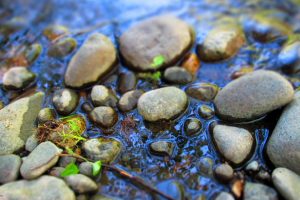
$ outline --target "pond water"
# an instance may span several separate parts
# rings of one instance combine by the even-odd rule
[[[268,43],[257,42],[252,36],[247,28],[252,25],[249,19],[255,13],[271,10],[282,20],[293,27],[294,32],[300,32],[300,16],[299,7],[295,6],[297,2],[290,1],[236,0],[153,0],[149,1],[131,0],[82,0],[78,1],[68,0],[0,0],[0,21],[3,23],[15,17],[19,17],[23,20],[22,26],[6,40],[2,40],[0,50],[2,55],[10,49],[21,44],[41,43],[43,49],[41,54],[29,68],[38,75],[35,89],[46,92],[45,106],[53,107],[51,99],[54,91],[64,87],[64,73],[68,63],[76,50],[71,54],[61,59],[49,57],[47,53],[50,43],[42,34],[43,30],[51,24],[58,24],[68,27],[80,46],[91,32],[99,32],[106,35],[118,46],[117,42],[120,35],[136,22],[154,16],[167,13],[175,15],[187,22],[196,30],[196,40],[191,52],[195,52],[196,45],[202,42],[204,38],[213,25],[225,18],[233,18],[239,20],[245,28],[248,44],[242,48],[236,56],[221,62],[211,63],[202,62],[194,82],[205,82],[217,84],[220,88],[224,86],[231,80],[232,73],[246,66],[251,66],[255,69],[268,69],[279,70],[276,62],[276,58],[286,38],[280,38]],[[202,195],[209,199],[213,198],[219,191],[229,191],[232,185],[220,183],[212,177],[202,172],[199,168],[200,160],[204,158],[210,158],[215,165],[224,161],[219,155],[214,146],[210,135],[209,126],[215,121],[220,121],[217,117],[207,120],[203,119],[198,113],[199,107],[204,104],[213,107],[212,103],[202,102],[191,99],[188,109],[180,119],[165,126],[146,124],[136,110],[126,113],[119,113],[119,122],[108,132],[90,123],[88,125],[87,137],[107,136],[117,138],[123,143],[123,151],[115,163],[155,185],[163,180],[177,180],[184,188],[186,199],[198,199]],[[270,172],[273,167],[266,158],[264,151],[264,146],[268,138],[269,133],[273,128],[280,111],[276,111],[272,114],[259,121],[248,124],[238,124],[255,134],[256,142],[255,152],[248,162],[234,168],[249,180],[255,179],[252,175],[243,171],[245,165],[253,160],[257,160],[263,170]],[[151,194],[127,181],[111,172],[106,171],[99,180],[101,186],[98,192],[105,194],[126,199],[152,199]],[[149,151],[149,143],[161,139],[176,142],[176,150],[172,158],[153,156]],[[203,127],[201,134],[193,137],[188,136],[184,133],[183,125],[188,117],[195,117],[201,120]],[[119,63],[119,70],[106,80],[105,85],[115,88],[117,87],[118,72],[127,71],[127,67]],[[148,90],[163,86],[168,84],[162,81],[157,84],[153,84],[144,80],[139,80],[137,87],[141,89]],[[23,92],[8,92],[1,89],[1,99],[6,104]],[[124,132],[122,122],[132,116],[138,125]],[[80,104],[89,100],[88,96],[91,88],[81,89]],[[86,115],[79,106],[75,113]],[[83,30],[89,30],[79,34],[74,33]],[[298,87],[298,80],[294,80],[294,85]],[[189,85],[181,85],[182,90]],[[6,61],[2,56],[1,63]]]

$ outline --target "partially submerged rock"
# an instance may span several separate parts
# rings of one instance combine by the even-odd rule
[[[25,67],[13,67],[6,72],[3,77],[3,85],[5,89],[9,90],[13,89],[14,90],[23,89],[32,83],[36,77],[35,74],[30,71]]]

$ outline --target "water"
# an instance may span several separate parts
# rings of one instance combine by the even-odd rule
[[[247,28],[251,25],[248,19],[255,12],[275,9],[279,11],[276,15],[292,26],[296,33],[300,30],[300,16],[299,7],[295,6],[292,1],[234,0],[205,0],[201,1],[191,0],[153,0],[149,1],[131,0],[117,0],[113,1],[103,0],[42,0],[1,0],[0,5],[0,22],[2,23],[14,17],[22,17],[26,22],[23,28],[11,35],[8,41],[0,45],[0,52],[5,52],[15,46],[28,43],[37,42],[41,43],[43,47],[43,52],[29,68],[38,75],[37,82],[37,90],[45,91],[47,95],[44,105],[52,107],[51,96],[54,90],[63,87],[63,75],[72,54],[62,59],[55,59],[47,56],[47,51],[50,42],[41,35],[44,28],[51,24],[58,24],[66,26],[73,32],[93,27],[105,22],[105,25],[83,34],[74,36],[80,46],[86,37],[92,32],[100,32],[108,36],[117,45],[118,37],[134,23],[155,15],[170,13],[178,16],[193,26],[197,34],[195,44],[192,51],[194,51],[196,44],[201,43],[213,24],[218,22],[226,17],[231,17],[239,20],[244,25],[248,43],[234,58],[219,63],[207,63],[201,62],[201,67],[197,74],[197,82],[207,82],[214,83],[222,87],[231,80],[230,76],[232,72],[244,66],[251,65],[256,69],[263,68],[276,69],[276,56],[286,38],[282,38],[266,44],[256,42],[249,33]],[[222,162],[212,143],[208,126],[214,121],[219,121],[216,117],[209,120],[202,119],[198,113],[198,109],[203,103],[213,107],[212,103],[205,103],[192,100],[188,109],[182,118],[176,122],[159,129],[145,124],[135,110],[126,114],[119,113],[119,122],[110,132],[109,137],[114,137],[122,141],[124,149],[116,162],[153,184],[170,179],[179,181],[184,186],[186,199],[195,199],[204,193],[209,200],[220,190],[229,190],[230,186],[221,184],[213,178],[205,175],[197,168],[200,158],[207,157],[212,158],[215,164]],[[133,185],[129,182],[108,171],[103,174],[100,180],[101,185],[99,193],[130,199],[151,199],[152,197],[149,193]],[[261,121],[241,126],[251,131],[256,136],[256,148],[251,160],[258,160],[263,169],[268,170],[272,169],[272,165],[268,162],[264,154],[264,146],[277,118],[267,117]],[[154,156],[149,153],[148,144],[159,139],[174,141],[177,145],[176,154],[172,159]],[[183,123],[189,117],[196,117],[203,122],[203,130],[200,135],[193,137],[185,136],[183,129]],[[129,129],[126,133],[122,128],[122,120],[131,115],[137,123],[136,128]],[[105,131],[89,124],[87,133],[90,137],[107,136]],[[1,90],[2,99],[6,104],[15,96],[19,95]],[[113,75],[105,84],[114,88],[116,87],[117,75]],[[153,88],[157,87],[140,80],[138,84],[138,88]],[[82,96],[80,102],[89,101],[87,97],[91,88],[81,91]],[[126,67],[120,64],[119,71],[127,71]],[[84,114],[79,105],[76,112]],[[242,171],[245,164],[236,168]],[[246,179],[253,179],[253,176],[246,175]],[[278,110],[275,114],[281,113]]]

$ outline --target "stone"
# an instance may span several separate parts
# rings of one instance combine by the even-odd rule
[[[93,177],[93,164],[90,162],[84,162],[80,163],[79,167],[80,173],[89,177]]]
[[[116,107],[118,100],[116,96],[111,90],[106,87],[102,85],[97,85],[93,87],[91,93],[91,98],[94,106],[105,106]]]
[[[51,25],[45,28],[43,32],[43,35],[47,37],[50,41],[52,41],[56,39],[60,36],[68,34],[69,32],[68,28],[64,26],[56,24],[52,25]]]
[[[115,125],[118,120],[118,115],[115,110],[110,107],[105,106],[101,106],[99,107],[95,107],[88,115],[90,120],[96,124],[104,128],[109,128]]]
[[[89,159],[96,161],[100,160],[104,163],[112,163],[118,156],[122,149],[122,143],[119,141],[113,138],[100,138],[96,139],[90,139],[83,143],[83,149]]]
[[[170,158],[173,154],[175,146],[173,142],[160,140],[158,141],[152,142],[150,145],[150,152],[155,155],[164,156],[170,156]]]
[[[73,191],[68,187],[64,181],[58,178],[51,176],[46,176],[46,175],[34,180],[22,180],[5,184],[0,187],[0,192],[2,199],[8,199],[37,200],[75,200],[75,196]]]
[[[43,108],[43,110],[42,108],[38,114],[37,119],[39,124],[42,124],[48,121],[53,120],[56,118],[56,114],[54,109],[50,108]]]
[[[233,24],[226,24],[228,25],[224,25],[218,26],[214,28],[209,32],[207,34],[202,44],[198,45],[197,49],[200,59],[207,62],[211,62],[220,61],[231,57],[235,55],[246,42],[245,36],[243,30],[239,25]]]
[[[277,200],[279,199],[276,191],[272,188],[268,186],[258,183],[256,183],[246,182],[244,189],[244,200]]]
[[[253,161],[251,162],[247,165],[245,169],[248,171],[250,171],[257,172],[259,169],[259,163],[257,161]]]
[[[297,38],[295,41],[287,40],[287,41],[282,48],[278,55],[277,59],[277,63],[278,67],[282,68],[283,71],[288,73],[291,74],[298,73],[300,70],[299,66],[300,62],[300,39],[299,35],[295,35],[293,36]],[[293,37],[292,35],[291,39]]]
[[[215,199],[216,200],[235,200],[235,199],[230,193],[224,192],[220,192]]]
[[[62,178],[61,175],[61,173],[66,169],[63,167],[54,167],[50,169],[49,174],[49,175],[54,176],[58,178]]]
[[[53,104],[58,113],[64,115],[68,115],[73,112],[76,108],[78,104],[79,100],[79,96],[74,90],[68,89],[62,89],[55,91],[53,97]]]
[[[49,169],[56,164],[59,158],[59,154],[63,151],[62,150],[58,148],[52,143],[48,141],[40,144],[34,149],[24,161],[21,166],[21,169],[20,169],[22,177],[26,179],[34,179],[38,177],[48,170]]]
[[[205,176],[212,177],[213,175],[213,167],[214,161],[209,157],[201,157],[197,165],[198,169],[200,173],[200,174]]]
[[[300,126],[299,122],[300,118],[299,116],[300,108],[300,92],[296,92],[295,96],[292,102],[285,108],[280,117],[267,144],[267,154],[269,158],[274,165],[278,167],[285,167],[295,172],[300,175],[300,148],[299,144],[300,142]]]
[[[70,37],[66,37],[68,38],[63,38],[55,43],[49,47],[48,51],[48,55],[55,58],[62,58],[66,56],[72,52],[74,51],[74,50],[77,46],[77,41],[74,39]]]
[[[264,70],[258,70],[251,73],[249,73],[239,78],[234,80],[225,86],[217,95],[214,101],[216,114],[222,119],[225,120],[237,122],[244,121],[249,121],[261,117],[269,112],[279,108],[287,104],[292,101],[294,95],[294,91],[292,86],[284,77],[277,73],[272,71]]]
[[[170,67],[165,70],[164,73],[164,78],[167,82],[177,84],[186,84],[192,81],[193,79],[192,74],[189,73],[185,68],[177,66],[173,66],[175,67]]]
[[[127,112],[132,110],[136,108],[137,106],[138,100],[143,93],[143,91],[139,90],[132,90],[134,91],[125,92],[127,93],[123,94],[118,103],[118,105],[119,109],[123,112]]]
[[[36,139],[36,135],[31,135],[26,141],[25,146],[25,150],[31,152],[38,146],[39,142],[37,138]]]
[[[233,179],[233,173],[234,173],[233,169],[230,165],[226,164],[221,164],[217,166],[214,170],[214,176],[220,181],[225,183],[228,182]]]
[[[292,171],[286,168],[277,168],[273,171],[272,176],[272,180],[275,187],[284,198],[288,200],[298,200],[300,195],[300,176],[295,173]]]
[[[70,87],[77,88],[81,88],[92,84],[96,82],[102,78],[108,73],[112,71],[117,60],[116,51],[114,46],[110,39],[104,35],[99,33],[95,33],[90,35],[80,48],[75,54],[72,58],[68,65],[65,75],[65,84]]]
[[[18,178],[20,169],[21,163],[22,162],[20,157],[16,155],[12,154],[7,154],[9,155],[4,155],[0,156],[0,184],[3,184],[14,181]]]
[[[96,191],[98,188],[97,184],[91,179],[88,177],[84,175],[80,174],[76,174],[65,177],[65,179],[66,183],[70,186],[72,190],[79,194],[91,192]]]
[[[134,72],[130,71],[126,71],[128,72],[124,72],[119,75],[118,84],[118,91],[122,94],[126,93],[127,92],[135,89],[136,87],[137,82],[137,78]]]
[[[65,167],[69,164],[71,163],[75,163],[76,162],[76,158],[75,158],[71,156],[66,156],[59,158],[58,165],[60,167]]]
[[[89,113],[93,110],[93,106],[88,102],[84,102],[81,106],[81,108],[85,113]]]
[[[150,91],[145,93],[139,98],[137,107],[139,112],[143,117],[147,121],[154,122],[162,120],[171,120],[177,117],[184,112],[186,108],[188,103],[188,99],[185,93],[181,90],[175,87],[165,87]]]
[[[42,45],[39,43],[35,43],[31,45],[24,51],[24,52],[26,60],[27,60],[28,64],[31,64],[38,58],[42,51]]]
[[[243,162],[248,158],[250,154],[254,144],[254,140],[250,132],[245,129],[230,126],[222,125],[216,125],[213,129],[213,139],[216,146],[216,147],[220,153],[225,159],[233,164],[237,165],[242,163]]]
[[[214,112],[213,108],[209,107],[211,106],[206,105],[202,105],[200,106],[198,111],[200,116],[205,119],[209,119],[213,118],[215,113]]]
[[[155,70],[170,66],[178,61],[188,50],[190,48],[194,38],[192,28],[183,21],[171,15],[164,15],[162,16],[152,17],[133,26],[120,36],[120,50],[122,57],[127,65],[136,70],[143,71]],[[164,58],[162,63],[156,65],[154,61],[157,56],[161,56]]]
[[[189,136],[193,136],[199,134],[202,130],[203,125],[202,125],[201,121],[196,118],[191,118],[187,119],[184,123],[184,128],[185,134]]]
[[[183,59],[180,65],[181,66],[184,68],[190,73],[194,76],[197,72],[200,67],[200,61],[198,57],[195,53],[188,53]]]
[[[174,180],[166,180],[161,182],[156,185],[156,188],[161,191],[168,195],[174,199],[179,200],[184,200],[184,189],[182,185],[178,182]],[[162,197],[157,195],[155,199],[159,200],[163,200],[166,199]]]
[[[31,96],[22,98],[11,103],[2,109],[0,111],[0,155],[10,154],[19,150],[24,147],[26,140],[32,135],[36,133],[36,128],[35,121],[40,110],[44,95],[44,93],[40,92]]]
[[[198,100],[208,102],[213,100],[217,94],[219,90],[219,88],[217,85],[209,83],[196,83],[187,87],[186,92],[189,96]]]
[[[36,75],[30,71],[25,67],[12,67],[14,68],[10,68],[3,76],[3,85],[6,90],[18,90],[23,89],[30,85],[35,79]]]

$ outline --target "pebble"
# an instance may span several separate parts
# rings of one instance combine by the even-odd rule
[[[72,190],[79,194],[91,192],[96,191],[98,188],[97,184],[91,179],[88,177],[84,175],[80,174],[76,174],[65,177],[65,179],[66,183],[70,186]]]
[[[249,156],[249,154],[250,154],[254,144],[254,140],[250,132],[245,129],[230,126],[222,125],[216,125],[213,129],[213,138],[217,149],[224,158],[228,161],[236,165],[240,164],[246,160]]]
[[[79,167],[80,173],[89,177],[93,177],[93,164],[90,162],[84,162],[80,163]]]
[[[156,141],[151,143],[150,146],[150,152],[155,155],[164,156],[168,155],[167,156],[171,157],[173,154],[175,146],[173,142],[160,140],[161,141]]]
[[[56,114],[54,109],[50,108],[43,108],[43,110],[42,108],[38,114],[37,119],[39,124],[43,124],[48,121],[53,120],[56,118]]]
[[[233,178],[234,173],[233,169],[230,165],[226,164],[221,164],[217,166],[214,170],[214,176],[220,181],[225,183],[231,181]]]
[[[220,192],[216,198],[214,199],[217,200],[235,200],[235,199],[230,193],[226,192]]]
[[[170,67],[165,70],[164,73],[164,78],[167,82],[177,84],[186,84],[192,81],[193,77],[192,76],[185,68],[177,66],[173,66],[175,67]]]
[[[69,33],[69,32],[68,28],[62,25],[54,24],[56,25],[51,25],[45,28],[43,32],[43,33],[48,39],[52,41],[53,40],[54,40],[60,36]]]
[[[239,25],[231,24],[232,25],[227,24],[227,25],[218,26],[214,28],[207,35],[202,44],[198,45],[197,50],[201,60],[208,62],[212,62],[219,61],[229,58],[235,55],[239,50],[246,42],[245,36],[243,30]]]
[[[36,75],[30,71],[25,67],[12,67],[14,68],[10,68],[3,76],[3,85],[6,90],[18,90],[23,89],[30,85],[35,79]]]
[[[210,118],[214,117],[214,112],[213,108],[209,107],[211,106],[204,105],[202,105],[200,106],[198,111],[200,116],[205,119],[212,119]]]
[[[94,106],[105,106],[116,107],[118,100],[115,94],[111,90],[106,87],[102,85],[97,85],[93,87],[91,93],[91,98]]]
[[[48,51],[48,55],[55,58],[62,58],[66,56],[72,52],[74,51],[74,50],[77,46],[77,41],[75,39],[68,37],[69,38],[64,38],[56,42],[52,45],[49,47]]]
[[[300,126],[299,122],[300,118],[299,114],[300,110],[300,92],[296,92],[294,99],[283,111],[267,144],[267,154],[273,164],[278,167],[285,167],[292,170],[300,175],[300,145],[299,147],[300,141]]]
[[[201,157],[197,165],[198,167],[199,172],[203,175],[205,176],[212,177],[213,175],[213,167],[214,161],[209,157]]]
[[[124,72],[119,75],[118,84],[118,91],[122,94],[126,93],[127,92],[135,89],[136,87],[137,82],[137,78],[134,72],[130,71],[125,71],[127,72]]]
[[[52,143],[48,141],[40,144],[34,149],[24,161],[21,166],[21,169],[20,169],[22,177],[26,179],[34,179],[38,177],[44,173],[49,169],[56,164],[59,158],[58,154],[62,152],[62,150],[58,148]]]
[[[16,155],[12,154],[7,154],[9,155],[4,155],[0,156],[0,184],[3,184],[14,181],[18,178],[20,169],[21,163],[22,162],[20,157]]]
[[[97,139],[91,139],[83,143],[83,149],[89,159],[96,161],[100,160],[104,163],[112,163],[118,156],[122,149],[122,143],[119,141],[115,139],[111,138],[99,138]]]
[[[162,120],[169,120],[173,119],[178,116],[184,112],[186,108],[188,103],[188,99],[185,93],[181,90],[175,87],[165,87],[150,91],[145,93],[139,98],[137,107],[139,112],[143,117],[147,121],[154,122]]]
[[[34,180],[20,180],[15,182],[11,182],[0,186],[0,192],[2,199],[29,200],[75,200],[75,195],[73,191],[68,187],[64,181],[55,177],[46,175]]]
[[[196,75],[197,72],[200,67],[200,61],[198,57],[195,53],[190,53],[186,55],[183,59],[183,60],[180,65],[181,66],[187,70],[187,71],[193,75]]]
[[[256,183],[246,182],[244,188],[244,200],[277,200],[279,199],[276,191],[272,188],[268,186],[258,183]]]
[[[186,92],[189,96],[198,100],[208,102],[213,100],[217,94],[219,90],[219,88],[217,85],[209,83],[196,83],[187,87]]]
[[[284,71],[290,74],[293,74],[299,72],[300,52],[300,40],[298,39],[299,40],[291,41],[287,40],[283,47],[279,53],[277,59],[277,64],[279,68],[280,66],[283,70]]]
[[[136,70],[143,71],[155,70],[169,66],[179,60],[186,52],[190,47],[193,41],[193,35],[191,27],[183,21],[171,15],[164,15],[147,19],[129,28],[120,38],[120,52],[126,64]],[[156,65],[154,61],[157,56],[161,56],[164,58],[162,63]]]
[[[118,103],[118,105],[119,109],[123,112],[127,112],[132,110],[136,108],[137,106],[138,101],[140,97],[143,93],[143,91],[139,90],[132,90],[134,91],[125,92],[127,93],[123,94]]]
[[[13,153],[19,150],[24,147],[27,139],[32,135],[36,133],[36,126],[35,122],[38,114],[41,108],[41,105],[44,97],[44,93],[39,92],[31,96],[22,98],[11,103],[2,109],[0,111],[0,130],[1,134],[0,141],[0,155],[9,154]]]
[[[50,169],[49,174],[49,175],[54,176],[58,178],[62,178],[61,175],[61,173],[66,169],[63,167],[54,167]]]
[[[105,106],[101,106],[99,107],[95,107],[89,114],[89,119],[96,124],[104,128],[109,128],[115,125],[118,120],[118,115],[114,109],[110,107]]]
[[[37,139],[35,134],[33,135],[31,135],[26,141],[25,146],[25,150],[31,152],[37,147],[39,143],[38,139]]]
[[[261,117],[267,113],[274,110],[279,108],[287,104],[292,100],[294,95],[294,91],[292,86],[284,77],[277,73],[272,71],[264,70],[257,70],[256,72],[250,73],[239,78],[234,80],[225,86],[217,95],[214,101],[215,105],[216,114],[222,119],[236,122],[245,121],[249,121]]]
[[[184,200],[184,189],[182,185],[178,182],[175,180],[166,180],[162,182],[161,182],[156,185],[156,188],[161,191],[168,195],[174,199],[179,200]],[[165,200],[165,198],[161,198],[163,197],[157,195],[155,199],[160,200]]]
[[[117,61],[116,51],[114,46],[110,39],[104,35],[99,33],[92,33],[87,39],[75,54],[72,58],[68,65],[64,78],[65,78],[65,84],[73,88],[81,88],[92,84],[96,82],[110,72],[113,71],[115,65]]]
[[[71,163],[75,163],[76,162],[76,158],[75,158],[71,156],[63,156],[65,157],[60,157],[58,162],[58,166],[61,167],[65,167],[69,164]]]
[[[256,161],[251,161],[246,167],[245,169],[248,171],[250,171],[257,172],[259,169],[259,163]]]
[[[300,176],[288,169],[284,168],[277,168],[273,171],[272,176],[272,180],[275,187],[283,197],[287,200],[298,200],[300,196]]]
[[[73,112],[76,108],[78,104],[79,100],[79,96],[78,95],[74,90],[68,89],[61,89],[56,91],[55,90],[53,97],[53,104],[58,113],[62,115],[68,115]]]
[[[196,118],[190,118],[186,120],[184,124],[184,128],[185,134],[189,136],[193,136],[199,134],[202,130],[202,126],[203,126],[201,122],[201,121]]]

